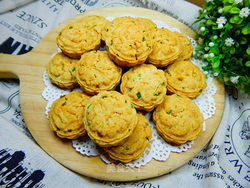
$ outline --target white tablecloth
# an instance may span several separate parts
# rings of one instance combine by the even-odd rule
[[[249,95],[228,89],[225,98],[225,107],[222,120],[216,133],[212,139],[200,153],[186,164],[170,173],[160,177],[141,181],[122,183],[97,180],[74,173],[61,165],[47,155],[36,143],[29,132],[22,117],[19,101],[19,85],[18,80],[10,79],[2,79],[0,82],[0,187],[22,187],[25,185],[31,187],[103,187],[107,186],[122,187],[146,187],[144,188],[162,187],[250,187],[250,110]],[[167,14],[175,18],[196,30],[197,25],[193,26],[191,25],[198,14],[199,7],[182,0],[38,0],[8,12],[9,8],[15,8],[15,4],[23,0],[17,1],[8,1],[9,5],[3,4],[7,1],[0,1],[0,11],[7,11],[0,15],[0,53],[21,54],[28,52],[55,26],[66,19],[80,13],[96,8],[114,6],[134,6],[150,8]]]

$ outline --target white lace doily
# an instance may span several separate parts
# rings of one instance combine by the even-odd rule
[[[150,123],[151,128],[153,133],[152,137],[150,141],[150,145],[145,151],[142,157],[137,160],[124,164],[130,167],[140,167],[145,165],[153,159],[160,161],[165,161],[169,158],[170,152],[176,152],[180,153],[186,151],[191,148],[194,141],[189,142],[180,146],[173,146],[165,142],[158,134],[155,128],[154,124],[151,120],[151,113],[147,113],[146,116]],[[213,75],[207,73],[207,87],[204,91],[200,96],[193,100],[198,106],[200,110],[203,115],[205,120],[212,117],[215,113],[216,107],[213,97],[217,90],[216,86],[212,83]],[[86,136],[72,141],[72,144],[76,151],[80,152],[82,155],[91,156],[96,156],[100,155],[101,159],[106,163],[110,163],[115,162],[109,158],[105,152],[93,142],[90,138]],[[43,76],[43,80],[46,87],[43,92],[42,95],[48,102],[45,110],[45,114],[48,119],[48,113],[53,102],[61,96],[69,93],[71,91],[61,89],[57,87],[51,83],[46,72],[44,72]],[[153,20],[159,28],[164,27],[172,31],[180,32],[180,30],[176,28],[171,28],[165,23],[159,20]],[[206,64],[201,61],[193,57],[189,60],[191,61],[200,68]],[[192,43],[193,49],[197,46],[196,41],[188,36]],[[203,128],[203,132],[207,129],[204,121]],[[107,17],[108,21],[114,19],[113,17]],[[73,89],[75,90],[81,91],[79,88]],[[132,16],[130,15],[122,15],[125,16]]]

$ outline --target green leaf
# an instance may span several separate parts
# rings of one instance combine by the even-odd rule
[[[220,64],[220,60],[215,60],[215,61],[212,66],[214,70],[215,69],[218,68]]]
[[[242,37],[240,41],[240,44],[247,44],[247,40],[246,37]]]
[[[244,18],[242,18],[237,15],[234,16],[228,21],[233,24],[238,24],[242,23],[243,19]]]
[[[246,51],[249,56],[250,54],[250,47],[249,45]]]
[[[247,25],[242,28],[241,32],[245,35],[246,35],[250,34],[250,23],[247,24]]]
[[[245,63],[246,67],[250,67],[250,61],[248,61]]]
[[[225,6],[224,8],[224,12],[227,13],[229,13],[232,7],[233,8],[232,6],[231,6]]]
[[[238,14],[240,11],[240,9],[236,7],[234,7],[230,9],[229,12],[229,13],[234,14]]]
[[[235,53],[235,48],[233,47],[230,48],[230,53],[233,54]]]
[[[214,25],[218,25],[216,23],[209,19],[209,20],[206,21],[206,24],[209,26]]]

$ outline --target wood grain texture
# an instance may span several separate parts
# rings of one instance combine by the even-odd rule
[[[37,142],[47,153],[61,164],[74,171],[83,175],[105,180],[126,181],[144,179],[160,176],[180,167],[191,159],[206,145],[214,134],[220,122],[224,106],[224,101],[225,93],[223,84],[216,80],[213,81],[217,87],[217,92],[214,97],[216,104],[216,112],[214,116],[206,121],[207,130],[200,135],[195,141],[191,149],[181,153],[171,153],[169,159],[163,162],[153,160],[145,166],[140,168],[129,168],[122,165],[106,164],[98,157],[90,157],[84,156],[75,151],[72,145],[71,141],[60,140],[49,128],[49,123],[44,114],[47,102],[42,98],[41,94],[45,87],[42,79],[42,75],[52,54],[57,51],[56,37],[60,30],[66,25],[84,16],[91,15],[100,15],[105,17],[110,16],[114,17],[127,14],[138,16],[145,16],[151,19],[160,20],[165,22],[171,27],[179,28],[185,34],[193,38],[195,33],[185,25],[179,22],[173,18],[163,14],[147,9],[132,7],[111,7],[93,10],[76,16],[67,20],[48,33],[32,51],[24,55],[12,55],[0,54],[0,77],[8,77],[16,75],[20,78],[20,100],[22,113],[29,130]]]

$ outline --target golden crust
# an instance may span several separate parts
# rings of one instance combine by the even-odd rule
[[[106,24],[110,22],[103,17],[104,16],[92,15],[88,15],[90,16],[86,16],[82,18],[77,21],[78,22],[82,23],[82,24],[87,26],[91,28],[93,28],[99,33],[101,33]]]
[[[122,69],[115,64],[115,63],[111,61],[106,51],[92,51],[86,53],[82,55],[81,59],[78,62],[76,66],[76,75],[77,81],[81,87],[83,91],[91,95],[97,94],[101,91],[110,90],[114,89],[119,83],[121,78],[122,73]]]
[[[79,60],[75,59],[72,59],[66,56],[62,53],[58,53],[51,59],[50,59],[49,63],[46,69],[46,70],[51,81],[51,82],[55,84],[61,88],[70,89],[70,90],[74,88],[77,84],[75,77],[75,68],[76,62]]]
[[[130,97],[131,101],[134,105],[136,109],[140,110],[151,111],[158,105],[163,102],[167,89],[166,90],[167,81],[163,71],[159,69],[158,69],[153,65],[147,64],[143,64],[138,66],[137,66],[130,69],[130,70],[123,74],[122,78],[121,87],[121,92],[126,95]]]
[[[70,57],[75,58],[80,58],[82,54],[87,52],[91,50],[96,50],[100,48],[101,40],[101,34],[96,31],[95,29],[85,25],[80,22],[75,22],[73,23],[68,25],[62,29],[56,39],[58,47],[62,50],[63,53]]]
[[[178,61],[173,64],[168,66],[166,70],[165,71],[165,75],[167,79],[167,84],[168,92],[173,93],[181,94],[186,96],[190,98],[194,98],[200,95],[206,87],[207,86],[206,82],[206,78],[204,74],[200,69],[200,68],[193,64],[192,62],[188,61]]]
[[[193,49],[191,41],[183,34],[178,32],[174,32],[174,34],[176,34],[179,40],[180,53],[178,59],[177,58],[178,62],[180,60],[187,60],[191,57],[193,53]]]
[[[174,94],[170,96],[167,96],[162,104],[157,107],[153,114],[153,119],[156,125],[156,128],[159,134],[168,142],[173,143],[179,145],[195,139],[202,133],[202,127],[204,119],[197,105],[190,99],[184,96]]]
[[[156,66],[157,67],[165,67],[170,64],[174,62],[179,56],[180,53],[179,42],[177,35],[165,28],[158,28],[154,30],[153,35],[153,42],[154,40],[153,50],[151,54],[150,54],[148,58],[148,62]]]
[[[127,163],[133,160],[140,158],[143,154],[146,148],[149,146],[151,137],[152,137],[152,131],[149,125],[149,124],[148,120],[140,113],[136,116],[138,116],[138,122],[133,132],[125,141],[122,145],[112,147],[104,148],[107,153],[108,151],[109,156],[114,159],[122,162]]]
[[[105,42],[107,40],[105,39],[109,39],[108,38],[116,27],[118,25],[122,24],[124,22],[128,22],[134,20],[134,18],[130,17],[118,17],[116,18],[110,22],[107,23],[104,27],[101,34],[102,34],[102,38]]]
[[[156,27],[157,29],[157,26],[152,20],[145,18],[137,18],[138,21],[142,23],[145,29],[149,31],[153,31]]]
[[[114,23],[114,28],[110,29],[105,39],[107,49],[109,53],[110,57],[114,62],[120,66],[126,66],[130,67],[144,63],[149,55],[152,51],[152,46],[153,44],[151,34],[147,30],[141,29],[145,27],[142,23],[135,18],[130,17],[125,19],[120,24]],[[111,28],[112,24],[111,22],[111,26],[108,28]]]
[[[119,93],[115,91],[103,91],[98,94],[92,97],[89,101],[85,109],[84,122],[86,131],[91,139],[96,143],[102,147],[106,147],[115,146],[120,144],[125,141],[123,140],[131,135],[137,123],[137,114],[135,109],[131,103],[128,97]]]
[[[90,97],[85,94],[81,93],[82,92],[73,91],[65,96],[60,98],[55,101],[54,101],[48,114],[50,123],[50,128],[54,131],[56,132],[57,136],[62,137],[60,138],[75,139],[83,135],[86,133],[82,119],[83,119],[84,109],[86,104],[90,98]]]

